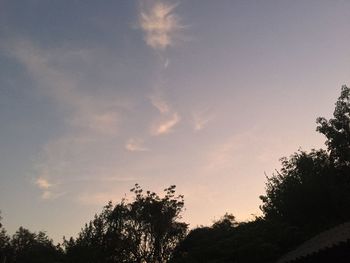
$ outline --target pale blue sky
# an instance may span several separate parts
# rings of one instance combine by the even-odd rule
[[[338,0],[318,1],[208,1],[199,0],[177,1],[148,0],[132,1],[58,1],[30,0],[26,1],[0,0],[0,208],[4,218],[3,223],[10,233],[22,225],[34,231],[44,230],[58,242],[62,236],[75,235],[83,225],[111,199],[118,202],[135,183],[158,192],[172,184],[177,184],[178,192],[185,195],[186,209],[184,219],[193,227],[200,224],[209,224],[226,212],[232,212],[241,220],[249,219],[252,214],[259,214],[259,195],[264,194],[265,172],[269,175],[279,166],[278,159],[301,148],[306,150],[322,147],[324,139],[315,132],[315,119],[319,116],[330,117],[342,84],[350,84],[350,2]]]

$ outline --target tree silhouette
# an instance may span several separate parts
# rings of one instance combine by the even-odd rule
[[[336,220],[342,211],[338,211],[339,198],[338,194],[341,186],[337,180],[335,173],[335,169],[330,161],[327,153],[322,150],[316,151],[314,150],[309,153],[300,151],[294,154],[289,158],[282,158],[282,169],[276,174],[268,179],[266,191],[266,195],[260,197],[263,202],[261,208],[267,219],[276,220],[287,222],[295,226],[302,227],[311,231],[317,231],[319,227],[331,223],[331,217]]]
[[[187,229],[187,224],[178,221],[184,205],[183,196],[175,196],[175,185],[165,189],[165,195],[162,199],[156,193],[148,191],[144,194],[140,186],[136,184],[132,191],[135,196],[133,202],[127,203],[125,199],[113,207],[111,202],[103,209],[102,213],[98,215],[88,224],[82,230],[76,240],[72,239],[65,241],[65,245],[69,262],[145,262],[149,263],[160,262],[167,262],[170,258],[173,250],[180,240],[184,239]]]
[[[7,262],[24,263],[51,263],[62,262],[63,252],[60,248],[60,246],[55,246],[52,241],[44,232],[34,233],[22,227],[20,227],[13,236],[10,243],[11,243],[12,252],[11,259]]]
[[[11,253],[10,238],[7,234],[5,228],[2,226],[1,221],[2,217],[0,212],[0,262],[6,262],[8,258]]]
[[[326,136],[327,150],[298,151],[287,158],[281,158],[282,168],[271,177],[267,179],[265,195],[260,197],[263,203],[261,209],[264,215],[252,221],[236,224],[226,216],[209,227],[200,227],[192,230],[176,249],[173,258],[173,263],[213,262],[275,262],[277,258],[304,240],[333,225],[350,220],[350,103],[350,89],[343,85],[334,113],[334,118],[329,120],[322,118],[317,119],[318,126],[317,130]]]
[[[175,263],[191,263],[208,262],[212,263],[231,262],[252,262],[250,263],[272,262],[286,250],[300,241],[300,233],[294,228],[286,224],[269,221],[259,217],[249,222],[236,223],[229,225],[224,217],[215,223],[210,227],[199,227],[191,230],[187,237],[182,241],[176,249],[173,257],[170,262]],[[221,222],[226,222],[222,226]]]
[[[295,153],[289,158],[281,158],[282,169],[270,178],[267,183],[266,195],[259,197],[263,200],[262,210],[267,218],[287,222],[302,229],[307,233],[317,232],[334,224],[350,220],[350,137],[350,91],[348,87],[343,86],[334,113],[334,119],[327,120],[323,118],[317,118],[318,125],[317,130],[325,135],[327,139],[326,144],[329,151],[321,150],[313,150],[309,153],[301,151]]]
[[[341,94],[336,103],[336,107],[334,113],[334,118],[328,120],[322,117],[318,118],[317,122],[319,125],[316,130],[325,135],[327,139],[326,142],[331,157],[337,165],[350,166],[350,90],[346,85],[342,86]]]
[[[214,222],[212,227],[217,229],[226,230],[230,230],[234,227],[238,225],[237,221],[236,220],[234,215],[233,214],[225,213],[225,214],[222,218],[215,222]]]

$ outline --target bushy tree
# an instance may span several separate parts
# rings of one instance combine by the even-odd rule
[[[1,221],[2,218],[0,213],[0,262],[6,262],[8,258],[11,253],[10,238],[7,234],[5,228],[2,226]]]
[[[200,227],[190,231],[185,240],[181,242],[175,251],[173,262],[185,263],[204,262],[275,262],[277,258],[313,235],[333,225],[350,220],[350,89],[343,85],[334,113],[334,118],[327,120],[323,118],[317,118],[318,125],[317,130],[326,136],[327,150],[298,151],[287,158],[281,158],[282,168],[266,181],[266,194],[260,197],[263,202],[261,208],[264,215],[250,222],[236,224],[227,215],[210,227]]]
[[[184,239],[187,229],[187,224],[178,221],[181,217],[184,205],[183,196],[175,196],[175,185],[165,189],[165,196],[161,198],[156,193],[148,191],[145,194],[138,184],[131,190],[135,196],[133,202],[129,203],[123,200],[118,204],[113,207],[111,202],[104,208],[101,214],[95,216],[93,220],[83,228],[76,240],[72,239],[65,241],[66,250],[69,262],[135,262],[156,263],[167,262],[171,256],[173,250],[180,240]]]
[[[203,226],[192,229],[183,241],[179,245],[176,249],[171,262],[182,262],[186,263],[193,262],[229,262],[230,255],[233,249],[228,247],[231,245],[227,242],[233,234],[237,225],[235,218],[232,214],[226,213],[223,217],[216,221],[209,227]]]
[[[272,222],[260,217],[258,217],[251,221],[238,223],[234,220],[234,224],[228,224],[227,216],[224,217],[209,227],[199,227],[192,230],[176,249],[171,263],[222,263],[241,262],[252,263],[273,262],[289,248],[300,242],[300,233],[294,228],[286,224]]]
[[[234,215],[229,213],[225,213],[225,215],[221,218],[215,222],[214,222],[212,227],[216,229],[220,229],[225,231],[226,230],[230,230],[239,224],[237,222]]]
[[[326,144],[330,153],[330,156],[338,166],[350,166],[350,89],[345,84],[342,88],[340,97],[338,98],[333,116],[335,117],[328,120],[322,117],[317,119],[318,126],[316,130],[325,135],[327,139]]]
[[[47,236],[45,232],[34,233],[22,227],[20,227],[12,237],[11,242],[12,253],[11,258],[6,262],[21,263],[53,263],[62,262],[63,258],[63,252],[59,245],[55,246],[52,240]]]
[[[326,140],[327,150],[313,150],[309,153],[301,151],[294,153],[290,158],[282,158],[282,169],[270,178],[267,183],[266,195],[261,197],[263,204],[261,207],[264,214],[268,219],[283,221],[298,227],[304,231],[306,235],[315,233],[332,225],[350,220],[350,114],[350,91],[348,87],[343,86],[334,113],[334,118],[327,120],[324,118],[317,118],[318,125],[317,130],[326,136]]]

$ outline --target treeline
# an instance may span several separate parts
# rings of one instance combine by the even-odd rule
[[[289,157],[281,158],[282,168],[267,179],[265,195],[260,196],[263,215],[247,222],[237,222],[232,214],[226,214],[210,227],[198,227],[189,231],[186,223],[181,221],[181,214],[184,208],[184,196],[175,194],[175,186],[166,187],[163,197],[149,191],[144,192],[138,184],[131,190],[135,196],[132,202],[122,201],[115,205],[110,202],[87,224],[83,228],[76,238],[64,239],[62,244],[54,245],[44,232],[34,233],[21,227],[12,237],[8,236],[4,228],[0,225],[0,263],[29,263],[33,262],[58,263],[110,263],[114,262],[129,263],[135,262],[139,263],[220,262],[274,262],[285,253],[316,234],[333,226],[350,220],[350,89],[343,85],[340,96],[337,101],[333,117],[329,120],[322,118],[317,119],[317,131],[325,135],[327,150],[298,151]]]

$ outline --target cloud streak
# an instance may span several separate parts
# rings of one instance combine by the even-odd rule
[[[30,41],[17,40],[14,45],[6,47],[9,52],[26,70],[33,80],[37,89],[38,94],[50,98],[56,107],[61,110],[62,116],[65,126],[65,131],[61,135],[46,142],[35,164],[38,176],[34,184],[42,191],[42,199],[52,199],[57,198],[65,193],[72,193],[77,196],[83,186],[74,186],[66,183],[83,174],[88,177],[105,177],[111,175],[119,175],[115,171],[115,155],[117,144],[116,140],[120,133],[120,125],[122,114],[130,108],[127,102],[115,94],[107,96],[101,93],[94,94],[96,88],[88,82],[88,77],[83,78],[72,73],[72,66],[79,65],[84,77],[88,75],[88,68],[84,68],[85,62],[90,60],[95,61],[101,58],[101,53],[96,54],[94,50],[75,50],[62,48],[54,49],[44,49],[34,45]],[[59,182],[59,184],[52,184],[52,181]],[[106,170],[99,169],[106,166]],[[64,191],[60,190],[65,187]]]
[[[171,108],[170,104],[163,98],[160,94],[156,92],[156,93],[149,97],[150,99],[151,104],[158,110],[161,115],[161,120],[159,120],[155,123],[152,126],[151,130],[151,134],[155,136],[164,135],[170,133],[173,129],[181,120],[181,118],[179,114]]]
[[[80,63],[85,60],[89,60],[92,52],[88,50],[68,50],[60,49],[46,50],[35,47],[28,41],[17,41],[20,42],[10,49],[12,53],[25,67],[39,85],[40,92],[55,100],[60,106],[71,110],[72,113],[66,118],[66,122],[73,128],[76,128],[101,135],[116,135],[118,131],[120,103],[112,98],[105,98],[91,95],[84,91],[78,86],[82,86],[77,77],[72,75],[68,68],[66,71],[64,66],[75,63]],[[53,65],[60,65],[61,61],[65,61],[61,67]]]
[[[176,124],[178,124],[181,119],[179,115],[177,113],[173,113],[171,117],[170,115],[170,118],[163,121],[157,125],[154,129],[153,134],[156,135],[162,135],[170,133],[173,129]]]
[[[198,113],[199,112],[195,112],[192,114],[193,118],[193,127],[195,131],[200,131],[206,127],[208,123],[212,120],[212,116],[207,114],[206,112]]]
[[[149,151],[149,149],[145,147],[144,148],[143,141],[140,139],[136,139],[133,138],[129,139],[125,145],[125,149],[128,151],[133,152],[140,152]]]
[[[153,95],[149,97],[151,98],[150,99],[152,104],[161,114],[165,114],[169,112],[170,111],[170,107],[168,103],[158,95]]]
[[[49,180],[43,177],[38,177],[35,182],[35,183],[40,190],[42,190],[41,197],[41,198],[45,200],[54,199],[64,194],[65,193],[58,193],[53,191],[53,188],[56,186],[50,182],[49,181]]]
[[[37,179],[35,183],[40,189],[42,189],[46,190],[53,186],[47,179],[41,177],[37,178]]]
[[[139,18],[139,22],[140,26],[144,33],[144,38],[147,45],[156,50],[163,50],[168,47],[174,45],[174,40],[175,34],[178,30],[182,28],[179,21],[179,17],[173,12],[178,4],[171,4],[159,1],[152,1],[147,6],[144,2],[143,5],[142,3]]]

